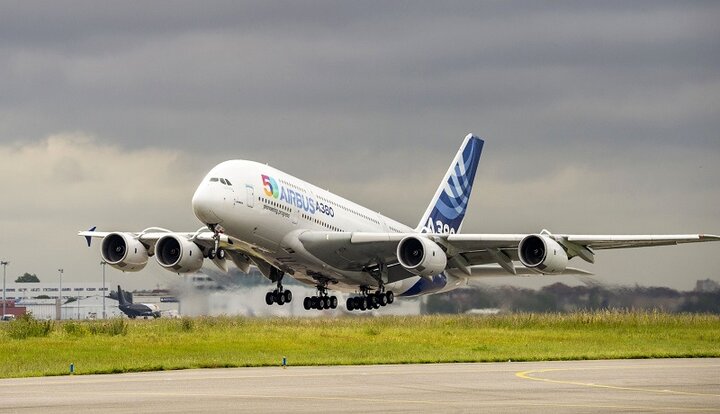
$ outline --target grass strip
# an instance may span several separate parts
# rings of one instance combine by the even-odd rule
[[[720,316],[703,314],[670,314],[659,312],[627,312],[609,311],[562,314],[536,314],[528,313],[490,316],[451,316],[300,318],[207,317],[151,320],[69,321],[51,323],[49,328],[39,329],[36,324],[29,327],[40,333],[24,335],[21,321],[0,324],[0,378],[69,374],[69,364],[74,364],[76,374],[110,373],[216,367],[277,366],[285,356],[290,365],[324,365],[553,360],[687,357],[720,357]]]

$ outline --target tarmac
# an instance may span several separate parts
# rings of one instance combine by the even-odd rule
[[[83,412],[124,413],[254,412],[311,413],[337,412],[388,413],[522,412],[545,413],[648,412],[720,412],[720,359],[646,359],[633,360],[473,363],[409,365],[293,367],[291,360],[288,367],[206,369],[103,375],[81,375],[0,380],[0,412],[26,413],[30,412],[74,413]]]

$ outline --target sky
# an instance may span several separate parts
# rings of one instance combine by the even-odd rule
[[[555,233],[608,234],[720,233],[720,4],[716,2],[369,1],[359,2],[292,1],[16,2],[0,2],[0,258],[9,261],[8,280],[29,271],[44,281],[56,280],[61,267],[66,281],[96,280],[101,277],[99,247],[88,248],[76,232],[95,226],[104,231],[137,231],[153,226],[192,232],[203,225],[193,216],[190,201],[196,185],[213,165],[227,159],[251,159],[268,164],[415,227],[466,133],[473,132],[486,140],[463,233],[534,233],[546,228]],[[697,279],[720,279],[720,242],[700,245],[599,252],[595,266],[574,259],[570,264],[594,271],[597,280],[612,285],[639,285],[692,289]],[[169,284],[178,277],[153,263],[136,275],[108,269],[110,281],[134,288]]]

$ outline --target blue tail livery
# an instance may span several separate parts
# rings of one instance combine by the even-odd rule
[[[417,231],[425,233],[432,233],[453,234],[459,232],[466,212],[476,172],[483,147],[485,141],[469,133],[465,138],[461,147],[455,157],[418,226]]]

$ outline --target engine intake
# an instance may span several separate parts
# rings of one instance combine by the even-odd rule
[[[568,257],[564,249],[553,239],[543,235],[538,234],[525,236],[518,245],[518,253],[521,263],[526,267],[542,274],[560,274],[566,269],[568,261]]]
[[[408,236],[401,240],[397,249],[397,255],[399,263],[407,270],[416,275],[427,278],[435,276],[443,272],[447,264],[447,257],[445,253],[438,244],[424,237]]]
[[[124,233],[112,233],[103,238],[101,249],[101,254],[104,261],[113,267],[123,271],[135,272],[143,269],[146,265],[148,261],[148,253],[146,247],[136,238],[132,234]]]
[[[190,273],[198,271],[202,266],[204,257],[199,247],[191,241],[173,234],[169,234],[160,238],[155,245],[155,253],[157,262],[164,268],[171,270],[177,273]]]

